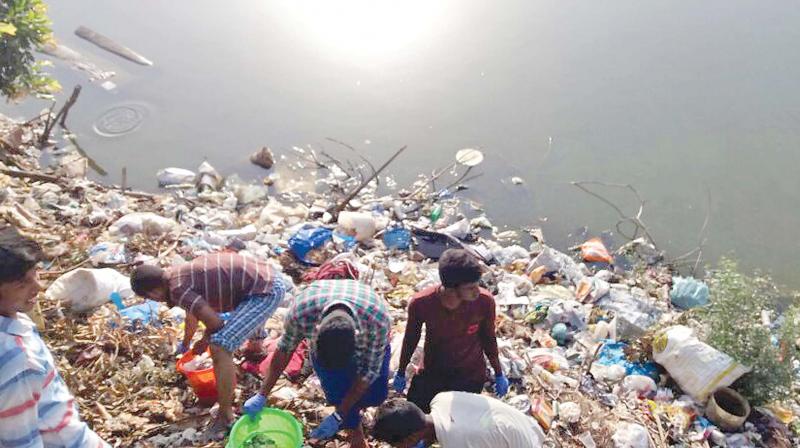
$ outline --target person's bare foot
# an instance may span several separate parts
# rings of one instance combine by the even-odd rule
[[[228,434],[235,421],[235,418],[230,416],[226,416],[219,414],[206,429],[203,435],[204,443],[219,441],[222,441]]]

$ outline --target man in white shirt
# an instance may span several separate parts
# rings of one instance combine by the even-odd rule
[[[541,429],[533,419],[514,408],[492,397],[463,392],[444,392],[435,396],[431,403],[431,413],[426,415],[414,404],[405,400],[395,399],[388,401],[379,408],[372,433],[376,439],[389,443],[398,448],[407,448],[419,446],[429,446],[436,441],[444,448],[537,448],[542,446],[545,436]]]

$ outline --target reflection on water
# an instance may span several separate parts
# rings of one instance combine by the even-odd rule
[[[243,178],[263,176],[265,172],[249,164],[247,155],[267,144],[281,156],[297,146],[337,151],[329,136],[353,145],[377,163],[387,159],[401,145],[410,147],[389,170],[400,187],[408,186],[419,172],[449,165],[460,148],[479,148],[487,157],[465,195],[482,202],[495,223],[542,226],[549,243],[563,248],[575,243],[585,225],[590,236],[612,227],[618,218],[614,210],[570,185],[571,180],[591,180],[635,185],[647,202],[643,217],[659,243],[677,255],[694,247],[706,214],[705,184],[712,196],[707,257],[733,252],[749,266],[772,270],[780,280],[797,285],[800,217],[800,134],[800,10],[793,1],[724,0],[657,2],[626,0],[607,2],[512,0],[501,2],[457,1],[430,2],[241,0],[224,5],[210,0],[134,1],[50,0],[56,37],[104,70],[116,71],[111,91],[87,81],[87,74],[56,62],[55,71],[63,86],[85,85],[68,121],[84,150],[109,172],[108,179],[119,182],[121,168],[126,165],[131,186],[155,189],[155,172],[166,166],[193,168],[206,158],[224,174],[239,172]],[[81,24],[132,48],[154,62],[153,67],[136,66],[73,35]],[[16,107],[0,106],[5,113],[30,116],[49,104],[31,101]],[[608,193],[632,215],[638,206],[634,198]],[[131,105],[146,105],[146,109],[113,109]],[[115,113],[95,123],[105,110]],[[510,181],[514,176],[525,180],[520,186]]]
[[[139,128],[147,115],[147,111],[144,105],[137,104],[125,104],[113,106],[103,113],[94,123],[93,129],[100,135],[107,137],[115,137],[124,135],[132,132]]]

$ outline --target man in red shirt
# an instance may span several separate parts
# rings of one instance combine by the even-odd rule
[[[423,369],[414,376],[408,394],[408,400],[414,403],[426,413],[430,413],[430,402],[439,392],[454,391],[480,393],[487,380],[485,354],[494,370],[497,394],[502,397],[507,393],[509,384],[501,368],[495,331],[495,301],[488,291],[478,286],[483,267],[476,258],[464,250],[451,249],[444,252],[439,261],[439,273],[442,284],[421,291],[412,298],[408,310],[408,320],[403,342],[399,368],[394,380],[394,389],[401,394],[406,388],[405,371],[420,339],[423,323],[426,329]]]
[[[224,435],[235,420],[233,409],[235,367],[232,353],[242,345],[245,339],[261,335],[266,321],[275,311],[283,299],[285,288],[280,278],[265,261],[232,253],[216,253],[199,257],[188,263],[169,269],[148,265],[138,266],[131,278],[132,288],[138,295],[182,307],[187,313],[183,347],[188,347],[198,327],[198,320],[206,326],[204,336],[191,348],[194,353],[203,353],[209,345],[217,381],[219,415],[207,432],[209,438],[216,439]],[[219,313],[231,313],[230,318],[224,322]]]

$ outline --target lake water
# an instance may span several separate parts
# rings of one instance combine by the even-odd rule
[[[121,168],[127,165],[130,185],[153,190],[156,170],[169,165],[194,169],[205,157],[221,171],[252,179],[265,173],[247,162],[248,155],[264,144],[285,155],[293,145],[338,150],[326,137],[349,142],[377,164],[403,145],[410,147],[389,170],[401,186],[409,184],[416,174],[449,164],[458,148],[480,147],[487,159],[478,169],[485,175],[469,183],[468,196],[482,202],[495,223],[542,226],[549,242],[563,248],[580,240],[583,225],[593,234],[612,228],[618,217],[612,209],[569,184],[573,180],[589,180],[633,184],[647,201],[644,217],[657,241],[675,255],[695,246],[706,212],[706,185],[712,196],[707,259],[728,253],[742,259],[745,266],[770,271],[782,282],[797,286],[800,216],[800,5],[795,1],[533,1],[290,1],[242,0],[227,2],[204,0],[50,0],[50,12],[57,39],[105,69],[117,72],[115,89],[108,91],[88,81],[86,75],[57,62],[53,71],[68,93],[75,83],[85,87],[68,121],[84,148],[108,172],[109,182],[119,182]],[[141,125],[132,133],[111,137],[96,134],[92,125],[110,108],[131,105],[144,113]],[[96,47],[72,34],[79,25],[87,26],[140,52],[155,63],[152,67],[139,66]],[[30,116],[47,103],[31,100],[17,106],[2,105],[0,111],[13,116]],[[630,195],[614,194],[632,214],[638,205]],[[512,175],[526,180],[522,186],[509,182]]]

